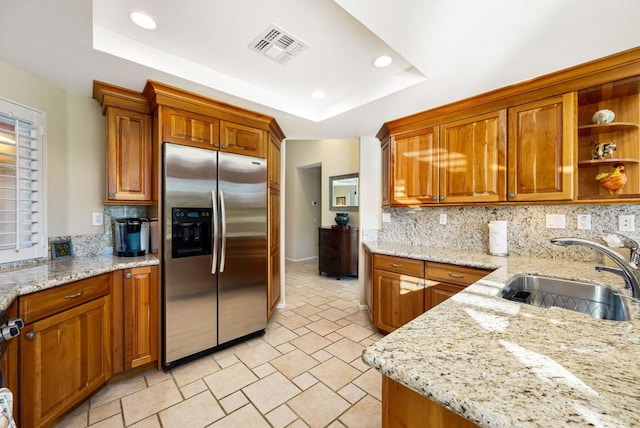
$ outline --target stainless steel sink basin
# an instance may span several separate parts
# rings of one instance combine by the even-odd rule
[[[545,308],[554,306],[587,314],[594,318],[621,321],[627,321],[629,312],[624,298],[615,294],[614,289],[594,284],[535,275],[520,275],[515,277],[507,283],[505,288],[499,292],[498,296],[506,299]]]

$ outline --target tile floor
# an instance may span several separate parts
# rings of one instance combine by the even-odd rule
[[[297,263],[286,262],[286,308],[275,313],[269,322],[265,335],[164,372],[155,370],[104,387],[55,426],[68,428],[83,427],[101,428],[134,427],[139,428],[260,427],[379,427],[381,419],[381,374],[362,363],[360,356],[363,348],[382,337],[369,322],[368,312],[359,310],[357,278],[342,278],[339,282],[334,278],[318,275],[317,260]]]

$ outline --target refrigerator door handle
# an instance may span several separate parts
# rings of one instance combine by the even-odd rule
[[[222,236],[221,243],[221,249],[220,264],[219,271],[223,273],[225,265],[226,245],[226,209],[224,196],[224,192],[221,190],[219,191],[220,203],[221,225],[221,232]]]
[[[216,194],[215,190],[211,190],[212,206],[212,220],[211,218],[213,228],[212,241],[212,258],[211,273],[216,275],[217,266],[218,234],[218,223],[217,201]]]

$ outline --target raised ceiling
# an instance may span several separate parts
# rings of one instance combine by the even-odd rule
[[[541,0],[534,2],[506,0],[269,0],[185,0],[180,2],[165,0],[58,0],[0,1],[0,58],[46,79],[65,90],[90,96],[94,78],[140,91],[149,78],[274,116],[290,139],[347,138],[375,135],[383,122],[628,49],[640,46],[640,2],[636,0]],[[249,48],[252,42],[273,24],[306,45],[300,54],[282,64]],[[146,11],[158,21],[158,28],[152,32],[135,27],[128,18],[131,11]],[[384,53],[394,58],[391,66],[380,70],[371,65],[373,58]],[[310,93],[320,88],[327,96],[321,100],[311,98]]]

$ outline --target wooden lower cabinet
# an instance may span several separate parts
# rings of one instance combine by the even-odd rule
[[[19,340],[15,339],[2,343],[2,353],[0,357],[0,370],[2,370],[4,386],[13,392],[13,415],[18,427],[22,426],[20,423],[19,412],[20,406],[19,383],[19,354],[18,350],[19,346]],[[10,320],[18,317],[18,305],[16,300],[7,308],[6,313]]]
[[[437,284],[427,286],[425,294],[425,310],[428,310],[436,306],[459,292],[465,289],[467,287],[443,283],[435,283]]]
[[[443,428],[468,428],[477,427],[477,425],[418,393],[386,376],[382,376],[382,428],[410,427]]]
[[[490,273],[489,269],[462,266],[380,254],[372,254],[365,248],[365,297],[371,316],[371,320],[375,327],[384,332],[391,332],[464,289]]]
[[[424,312],[424,279],[412,277],[392,272],[374,269],[372,290],[373,298],[373,324],[379,329],[386,332],[391,332],[413,319]]]
[[[104,296],[26,325],[19,337],[21,370],[20,377],[21,427],[48,426],[70,409],[85,399],[94,391],[108,380],[111,374],[111,318],[110,296]]]
[[[157,267],[152,266],[124,269],[124,366],[125,370],[141,366],[156,361],[158,357],[158,302]]]

